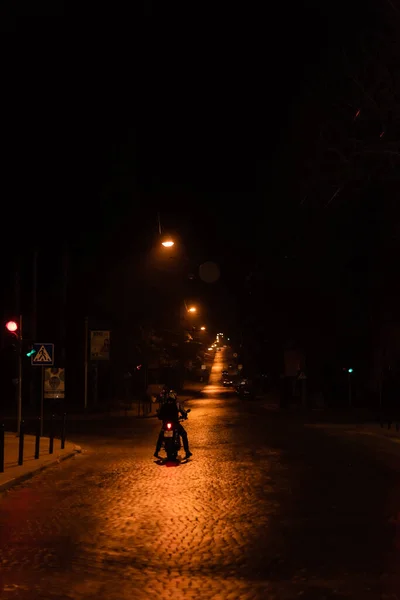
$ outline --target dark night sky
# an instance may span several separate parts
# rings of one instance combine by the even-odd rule
[[[9,281],[16,248],[26,261],[29,248],[39,247],[45,285],[59,269],[59,254],[65,242],[72,252],[74,268],[94,271],[103,276],[116,263],[149,251],[157,234],[156,213],[160,211],[164,226],[179,233],[189,254],[197,260],[214,259],[221,263],[224,285],[234,290],[238,279],[261,263],[270,265],[269,285],[279,287],[279,263],[294,255],[310,265],[308,278],[321,271],[315,234],[322,245],[331,236],[330,260],[334,260],[353,243],[338,243],[336,238],[357,237],[360,214],[354,207],[338,215],[318,216],[302,211],[299,183],[304,158],[312,151],[321,113],[332,111],[331,94],[341,80],[337,69],[339,48],[345,47],[351,57],[360,33],[378,25],[377,1],[365,5],[305,3],[294,6],[274,6],[256,14],[251,3],[232,14],[208,2],[200,10],[180,3],[145,3],[137,8],[130,32],[118,22],[103,35],[96,31],[96,14],[90,29],[73,24],[70,44],[66,30],[49,29],[47,42],[16,49],[2,73],[7,106],[3,139],[2,186],[3,219],[2,260],[5,281]],[[363,207],[364,222],[377,220],[366,202]],[[15,21],[21,33],[26,30],[29,17]],[[313,229],[313,241],[308,246],[307,231]],[[60,24],[63,20],[53,15],[48,22]],[[11,228],[7,224],[20,218],[20,226]],[[10,303],[9,284],[4,291]]]

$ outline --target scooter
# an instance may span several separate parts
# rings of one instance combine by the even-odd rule
[[[178,453],[181,448],[181,441],[178,428],[176,422],[170,421],[164,421],[162,425],[163,437],[163,441],[162,445],[164,448],[167,455],[167,460],[176,461]],[[179,422],[184,420],[188,417],[180,417],[178,420]],[[187,409],[186,413],[189,413],[191,409]]]

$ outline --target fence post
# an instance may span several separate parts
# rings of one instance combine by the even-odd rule
[[[5,441],[5,428],[4,424],[1,424],[0,427],[0,473],[4,473],[4,459],[5,451],[4,453]]]
[[[54,415],[51,416],[50,427],[49,447],[49,454],[53,454],[54,444]]]
[[[21,466],[23,465],[24,451],[24,422],[22,419],[20,423],[19,440],[19,444],[18,461],[18,465]]]
[[[61,449],[63,450],[65,447],[66,427],[66,413],[64,413],[62,423],[61,442]]]
[[[34,457],[35,459],[39,459],[40,447],[40,439],[41,435],[42,421],[40,417],[38,417],[36,429],[35,448],[35,453]]]

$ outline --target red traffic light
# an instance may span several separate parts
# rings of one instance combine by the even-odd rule
[[[8,321],[6,324],[6,328],[9,332],[14,333],[18,330],[18,324],[14,321]]]

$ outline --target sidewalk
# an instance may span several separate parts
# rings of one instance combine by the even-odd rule
[[[391,429],[387,429],[387,424],[382,428],[379,423],[361,424],[343,424],[321,423],[307,423],[306,426],[311,428],[322,429],[329,434],[336,435],[368,436],[377,438],[386,439],[396,444],[400,444],[400,431],[396,431],[396,426],[392,424]]]
[[[396,431],[396,423],[392,423],[390,430],[385,422],[382,428],[377,419],[376,410],[356,408],[351,410],[326,408],[303,410],[301,406],[291,406],[287,409],[283,410],[279,408],[279,398],[277,394],[270,393],[257,397],[256,403],[258,402],[263,409],[272,413],[277,413],[284,419],[294,420],[303,423],[304,427],[320,429],[331,435],[339,435],[368,436],[387,440],[400,445],[400,431]]]
[[[64,450],[59,449],[61,444],[60,439],[54,439],[54,449],[53,454],[49,454],[49,438],[42,437],[40,441],[40,451],[38,460],[34,458],[35,448],[35,436],[29,435],[25,435],[24,440],[24,458],[23,465],[18,466],[18,458],[19,438],[17,438],[15,433],[5,433],[5,448],[4,473],[0,473],[0,492],[20,483],[25,480],[30,478],[38,472],[46,468],[72,456],[80,449],[71,442],[66,441]]]

